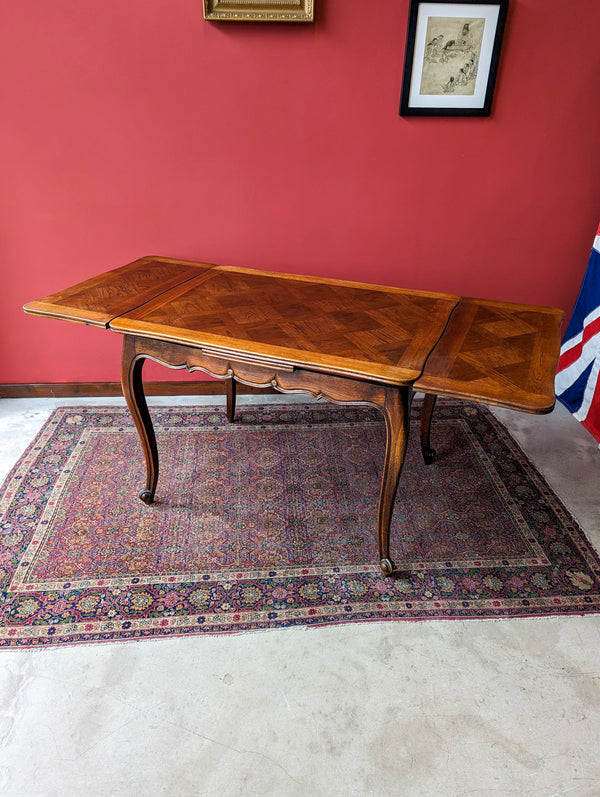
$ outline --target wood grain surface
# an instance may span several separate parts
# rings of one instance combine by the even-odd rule
[[[559,353],[562,310],[375,285],[147,256],[24,306],[25,312],[104,327],[117,332],[201,348],[206,354],[268,366],[311,368],[318,371],[394,385],[411,385],[426,393],[458,397],[538,413],[550,411],[554,404],[554,376]]]
[[[113,318],[146,302],[168,289],[205,271],[211,265],[181,261],[158,257],[144,257],[124,266],[114,269],[38,300],[27,303],[23,309],[29,314],[62,319],[107,328]]]
[[[438,395],[451,396],[528,412],[542,413],[549,412],[555,404],[554,380],[560,347],[560,330],[563,314],[559,309],[470,298],[463,298],[451,316],[447,329],[428,359],[423,373],[414,383],[415,389]]]
[[[419,376],[429,353],[441,335],[459,297],[445,294],[398,289],[336,280],[288,275],[231,267],[215,267],[202,275],[113,320],[110,326],[114,331],[200,347],[211,353],[252,358],[257,362],[315,368],[326,372],[376,380],[390,384],[409,384]]]

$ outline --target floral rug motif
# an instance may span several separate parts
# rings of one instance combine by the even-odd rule
[[[392,526],[392,557],[400,574],[386,579],[379,571],[376,528],[378,496],[385,443],[383,419],[376,409],[313,403],[240,408],[235,424],[228,424],[221,407],[152,407],[158,441],[161,471],[154,505],[146,506],[136,497],[145,480],[144,462],[137,434],[125,407],[67,407],[56,409],[8,477],[0,493],[0,646],[34,646],[379,620],[511,617],[596,612],[600,609],[600,561],[576,523],[509,434],[487,409],[454,400],[440,400],[434,417],[431,440],[439,455],[431,466],[423,464],[418,444],[418,402],[413,406],[412,435],[396,501]]]

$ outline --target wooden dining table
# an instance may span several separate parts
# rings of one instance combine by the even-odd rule
[[[237,383],[289,393],[303,393],[338,403],[372,405],[382,412],[386,430],[386,445],[378,509],[379,565],[384,576],[395,572],[390,553],[390,522],[408,441],[411,401],[415,390],[425,393],[421,422],[421,447],[427,464],[436,458],[430,443],[431,420],[437,396],[447,396],[534,413],[547,413],[555,406],[554,377],[559,353],[561,309],[471,298],[440,293],[149,256],[104,273],[24,306],[26,313],[98,326],[123,335],[122,389],[141,441],[146,463],[146,482],[139,495],[147,505],[154,501],[159,471],[157,443],[144,392],[141,368],[148,358],[172,369],[199,370],[226,382],[228,420],[234,421]]]

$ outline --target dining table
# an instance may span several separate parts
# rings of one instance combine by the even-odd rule
[[[142,372],[144,361],[151,360],[172,369],[198,370],[225,382],[227,420],[235,422],[236,384],[303,394],[342,404],[370,405],[380,410],[385,424],[386,440],[377,515],[379,565],[383,575],[392,576],[395,568],[390,553],[390,524],[409,437],[411,402],[416,391],[424,394],[419,437],[425,463],[432,464],[436,456],[430,440],[432,418],[438,395],[538,414],[549,413],[555,404],[554,377],[560,350],[561,309],[329,278],[152,256],[146,256],[24,305],[25,313],[95,326],[123,336],[121,378],[123,393],[138,433],[146,465],[146,480],[138,496],[147,505],[154,501],[159,475],[159,459],[156,438],[144,391]]]

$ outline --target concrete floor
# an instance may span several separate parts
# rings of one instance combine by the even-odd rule
[[[18,797],[180,795],[373,795],[513,796],[600,795],[600,616],[566,618],[375,623],[316,629],[278,630],[241,635],[102,644],[53,649],[0,651],[0,793]],[[550,416],[536,417],[497,412],[584,528],[596,548],[600,548],[600,451],[592,438],[560,405]],[[75,400],[9,400],[0,400],[0,479],[4,476],[55,405],[82,403]],[[197,403],[197,396],[178,403]]]

